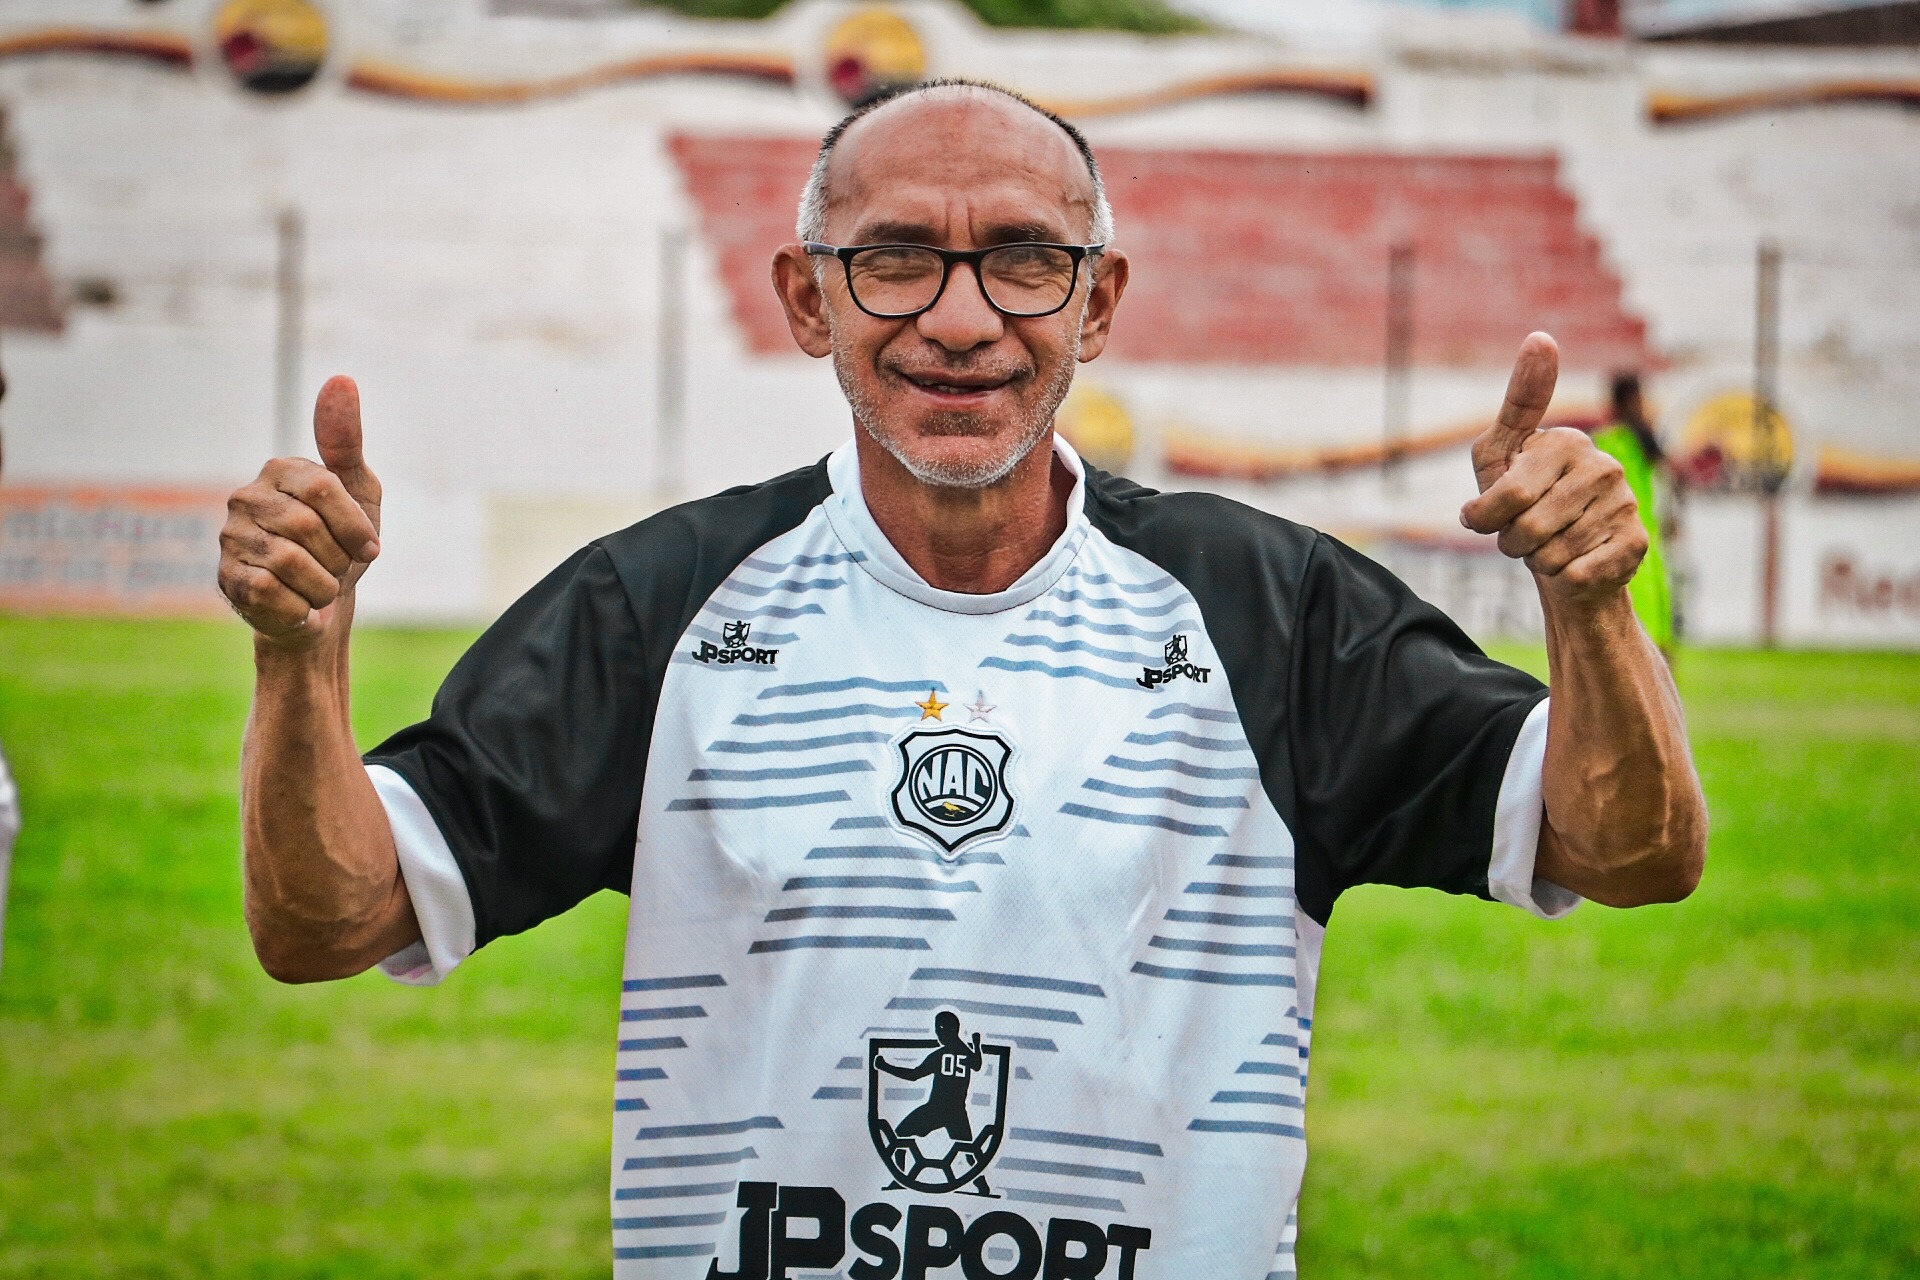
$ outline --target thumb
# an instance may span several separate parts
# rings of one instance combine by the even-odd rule
[[[362,431],[359,394],[356,383],[349,377],[335,376],[326,382],[319,393],[314,410],[314,435],[321,462],[338,477],[356,500],[378,500],[378,486],[364,460],[362,452]]]
[[[1560,358],[1554,338],[1543,332],[1533,332],[1524,340],[1512,371],[1502,408],[1495,422],[1473,443],[1472,458],[1479,487],[1482,493],[1504,474],[1512,458],[1519,453],[1538,427],[1553,396]]]

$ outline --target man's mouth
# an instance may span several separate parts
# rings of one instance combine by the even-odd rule
[[[916,372],[899,370],[900,375],[921,390],[942,396],[957,397],[983,396],[1006,386],[1012,381],[1012,377],[980,374],[965,374],[943,371]]]

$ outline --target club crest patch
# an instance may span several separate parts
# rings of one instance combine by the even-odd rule
[[[1009,826],[1015,805],[1006,780],[1012,746],[996,732],[957,726],[910,730],[898,743],[901,771],[890,801],[899,824],[934,841],[946,855],[956,853],[965,843],[1003,831]]]
[[[964,1037],[957,1013],[943,1010],[935,1014],[932,1039],[874,1038],[867,1043],[868,1126],[872,1144],[894,1179],[890,1187],[937,1194],[954,1193],[994,1196],[984,1176],[1005,1137],[1011,1046],[983,1042],[978,1031]]]

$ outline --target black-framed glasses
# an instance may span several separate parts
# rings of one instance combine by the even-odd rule
[[[880,319],[903,319],[920,315],[937,304],[957,263],[971,266],[984,298],[994,309],[1009,317],[1036,318],[1058,313],[1073,296],[1082,260],[1102,254],[1106,244],[1081,245],[1021,242],[959,252],[914,244],[842,246],[807,241],[803,247],[809,255],[836,257],[842,262],[851,298],[863,312]]]

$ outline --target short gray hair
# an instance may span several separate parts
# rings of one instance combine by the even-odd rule
[[[1093,190],[1093,215],[1090,233],[1091,243],[1108,244],[1113,237],[1113,217],[1099,165],[1085,137],[1074,125],[1019,93],[993,83],[963,78],[940,78],[914,84],[879,96],[861,105],[840,120],[825,134],[803,190],[797,212],[796,233],[802,241],[822,241],[826,234],[828,207],[827,174],[833,150],[851,125],[880,107],[901,98],[940,89],[961,88],[998,94],[1012,100],[1050,121],[1065,133],[1087,166]]]

